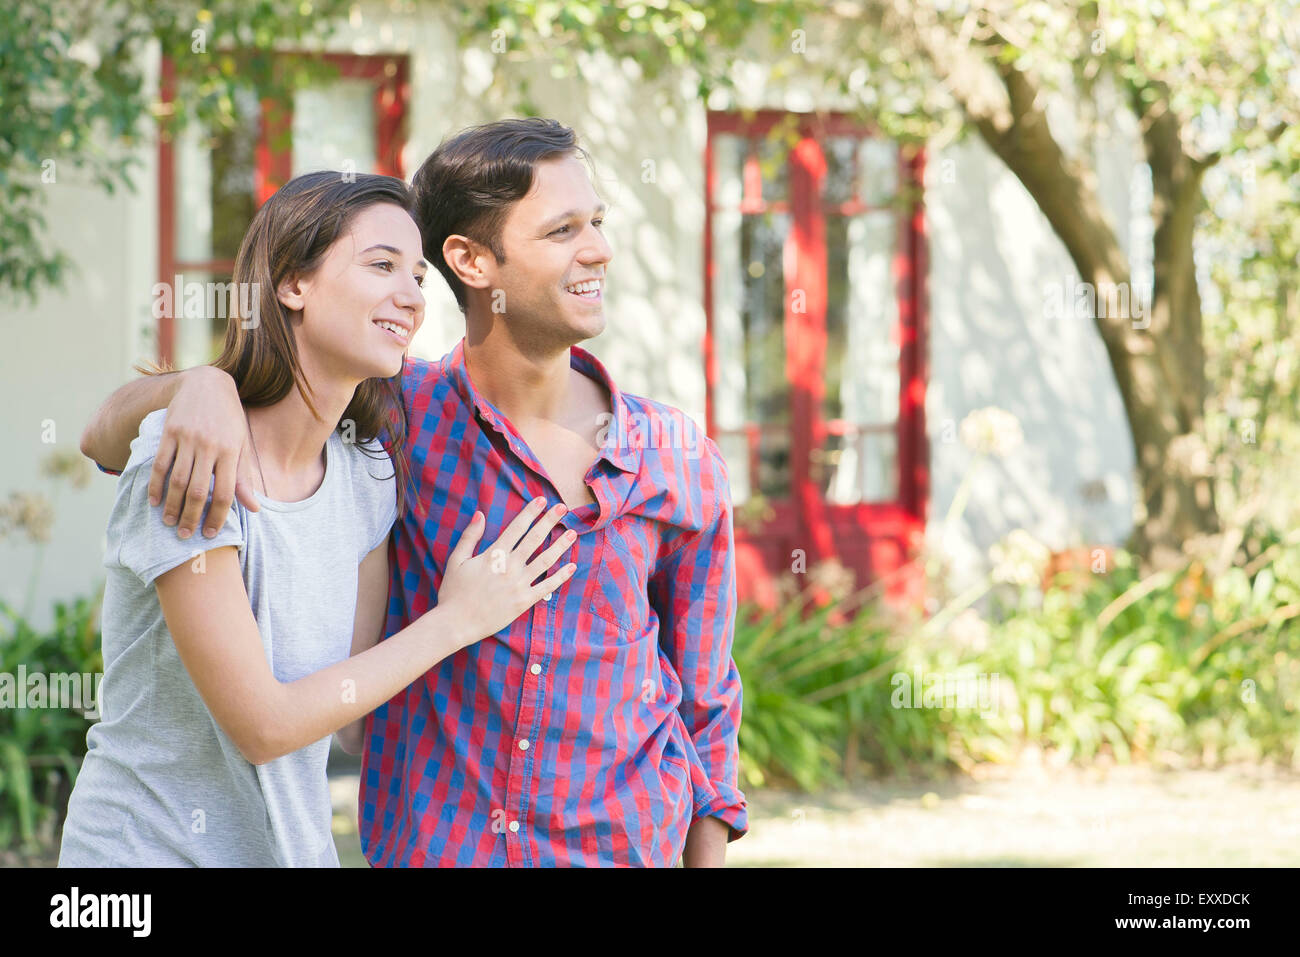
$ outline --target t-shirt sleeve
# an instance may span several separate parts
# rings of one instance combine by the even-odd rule
[[[364,547],[359,558],[363,558],[386,541],[397,518],[397,503],[395,471],[392,460],[377,438],[359,446],[360,451],[355,457],[354,488],[362,515],[369,519],[365,526]]]
[[[234,504],[216,536],[209,538],[202,533],[211,503],[207,503],[197,531],[189,539],[180,539],[177,533],[178,527],[163,524],[163,505],[151,506],[148,500],[149,480],[160,437],[165,409],[150,414],[141,425],[140,435],[132,442],[131,456],[118,481],[117,491],[107,530],[106,565],[126,568],[147,585],[164,573],[199,556],[202,552],[229,545],[243,547],[245,535],[239,504]]]

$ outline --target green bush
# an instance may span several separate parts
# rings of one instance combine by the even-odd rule
[[[90,722],[81,711],[54,707],[32,708],[4,707],[0,709],[0,849],[19,849],[29,853],[49,848],[57,837],[73,784],[86,751],[86,735]],[[21,664],[28,674],[98,674],[104,671],[98,622],[99,597],[77,599],[73,604],[56,603],[54,624],[48,632],[39,632],[7,605],[0,601],[0,672],[17,677]]]
[[[815,606],[804,596],[782,610],[764,614],[748,608],[738,621],[733,652],[745,690],[740,745],[743,786],[789,786],[807,790],[844,783],[859,772],[905,774],[1011,760],[1027,744],[1056,752],[1062,759],[1086,761],[1106,752],[1117,761],[1213,765],[1236,760],[1272,760],[1300,768],[1300,552],[1280,539],[1262,554],[1213,575],[1200,561],[1141,580],[1129,554],[1118,552],[1106,572],[1057,581],[1043,592],[1035,586],[999,586],[981,641],[974,644],[951,629],[952,615],[942,608],[925,623],[890,618],[874,603],[848,613],[849,601]],[[893,677],[918,670],[926,674],[997,676],[997,701],[991,712],[959,707],[895,708]]]

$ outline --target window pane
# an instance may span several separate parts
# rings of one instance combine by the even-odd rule
[[[743,215],[727,209],[714,214],[714,332],[718,361],[718,381],[714,396],[718,440],[731,472],[733,500],[745,501],[754,491],[772,499],[790,497],[790,393],[785,371],[785,305],[784,248],[790,225],[788,214]],[[728,148],[715,152],[715,162],[728,164],[730,171],[715,168],[716,183],[724,188],[734,173],[735,151]],[[758,474],[751,474],[751,463],[756,457]]]
[[[244,92],[236,98],[242,122],[235,128],[222,134],[213,149],[211,161],[212,177],[211,187],[213,228],[212,243],[212,259],[232,260],[236,257],[240,243],[258,207],[256,196],[256,147],[259,136],[259,102],[251,92]]]
[[[326,86],[299,89],[294,95],[292,175],[315,170],[349,170],[353,172],[370,172],[375,168],[376,157],[374,101],[375,87],[373,80],[341,78],[330,81]]]
[[[255,148],[259,133],[259,112],[256,97],[244,90],[235,95],[236,112],[239,120],[233,128],[214,133],[191,122],[174,142],[175,259],[179,262],[200,262],[235,259],[241,239],[256,208],[254,176]]]
[[[874,206],[885,206],[891,202],[898,187],[898,166],[899,160],[897,147],[894,143],[877,139],[864,139],[861,143],[858,153],[859,161],[860,193],[863,201]]]
[[[897,432],[866,431],[850,426],[845,435],[828,435],[825,451],[815,457],[813,476],[820,476],[819,485],[828,504],[849,505],[871,502],[891,501],[897,498]]]
[[[765,203],[783,202],[788,201],[789,161],[789,146],[783,138],[779,138],[776,130],[757,142],[757,158],[762,177],[762,198]]]
[[[743,138],[728,134],[720,134],[713,139],[714,184],[712,198],[713,206],[717,209],[739,209],[743,198],[743,170],[748,142]]]
[[[224,339],[231,310],[232,278],[229,273],[211,273],[190,270],[182,273],[179,288],[171,279],[166,282],[172,287],[175,340],[175,366],[179,369],[209,363],[219,354]]]
[[[861,141],[857,138],[847,137],[833,137],[822,143],[827,169],[823,185],[823,200],[830,204],[839,204],[851,201],[855,194],[858,152]]]
[[[896,438],[892,429],[880,430],[880,426],[893,426],[897,420],[899,389],[898,301],[892,266],[896,234],[895,215],[887,209],[851,217],[827,216],[827,340],[823,421],[843,423],[844,436],[829,435],[824,449],[813,458],[829,501],[841,504],[892,499],[896,494]]]
[[[784,246],[790,226],[788,214],[767,213],[744,217],[741,229],[741,261],[743,268],[744,296],[742,310],[746,386],[745,421],[760,424],[758,489],[764,496],[784,498],[791,494],[789,465],[790,393],[785,367],[785,306],[786,286],[783,268]]]

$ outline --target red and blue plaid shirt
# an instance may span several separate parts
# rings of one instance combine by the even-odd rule
[[[572,528],[579,536],[560,561],[577,563],[575,576],[507,627],[446,659],[367,717],[359,806],[361,845],[374,866],[518,866],[675,865],[693,820],[711,815],[728,824],[732,841],[748,831],[746,802],[737,785],[742,686],[731,653],[736,604],[732,518],[726,467],[716,445],[679,410],[619,391],[602,365],[586,351],[572,348],[571,365],[609,389],[614,414],[602,432],[600,455],[585,478],[597,502],[567,512],[545,544]],[[486,515],[483,548],[535,497],[561,501],[541,464],[501,412],[476,392],[466,370],[462,342],[438,363],[408,359],[403,376],[411,466],[423,519],[408,507],[395,526],[391,549],[392,579],[385,635],[399,631],[434,605],[447,558],[477,508]]]

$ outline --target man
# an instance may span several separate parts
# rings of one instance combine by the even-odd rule
[[[603,211],[572,131],[552,120],[505,120],[464,131],[437,148],[414,177],[425,257],[438,266],[466,317],[466,338],[438,363],[407,359],[403,381],[415,499],[393,528],[388,635],[433,606],[447,557],[476,509],[486,514],[485,542],[535,496],[570,508],[543,548],[569,528],[579,536],[567,555],[580,568],[573,578],[503,631],[451,657],[370,715],[365,727],[359,827],[365,856],[376,866],[573,865],[722,866],[727,843],[747,832],[746,802],[737,785],[741,685],[730,654],[736,602],[728,471],[714,443],[672,407],[620,392],[600,363],[576,345],[604,331],[603,296],[611,249],[601,231]],[[150,487],[160,493],[171,453],[194,464],[188,489],[168,488],[164,513],[186,533],[196,525],[215,474],[212,515],[223,516],[242,480],[246,444],[211,394],[233,388],[201,370],[188,370],[160,383],[134,383],[119,390],[88,428],[82,450],[122,460],[139,416],[167,404],[168,428]]]

